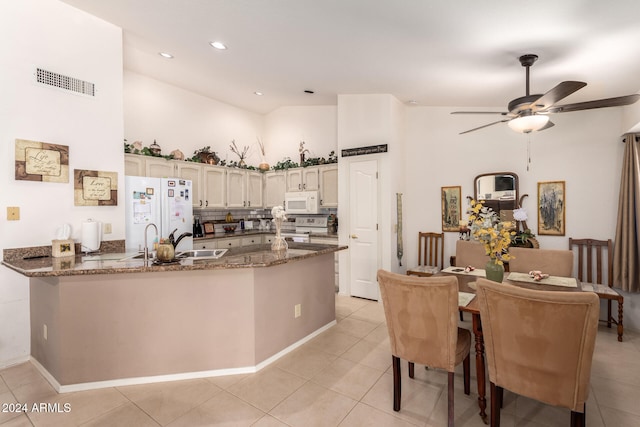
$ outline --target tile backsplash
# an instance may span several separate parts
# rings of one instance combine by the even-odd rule
[[[272,219],[271,209],[241,209],[243,208],[221,210],[217,209],[195,208],[193,212],[194,218],[199,218],[201,222],[213,222],[217,233],[219,227],[221,229],[226,221],[226,217],[229,212],[232,215],[234,224],[238,224],[240,220],[249,221],[253,221],[254,229],[258,229],[259,219]],[[283,231],[295,231],[295,217],[300,215],[287,215],[288,222],[283,223]],[[337,215],[337,208],[323,208],[320,215],[328,215],[332,214]]]

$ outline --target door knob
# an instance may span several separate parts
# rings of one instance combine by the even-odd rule
[[[353,234],[349,236],[353,239],[357,239],[359,237],[357,235]]]

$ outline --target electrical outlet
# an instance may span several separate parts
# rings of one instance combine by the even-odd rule
[[[12,221],[21,219],[20,218],[20,208],[18,207],[7,207],[7,220]]]
[[[46,324],[43,324],[43,336],[44,340],[47,340],[48,338],[48,329]]]
[[[301,304],[296,304],[294,307],[294,317],[297,318],[301,316]]]
[[[103,233],[106,234],[111,234],[112,232],[112,224],[110,223],[104,223],[103,226]]]

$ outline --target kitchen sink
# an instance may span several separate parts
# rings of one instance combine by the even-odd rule
[[[201,249],[199,250],[195,250],[185,251],[179,252],[176,256],[176,258],[181,259],[217,259],[221,257],[226,253],[228,249]]]

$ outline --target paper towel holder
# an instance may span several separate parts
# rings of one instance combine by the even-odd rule
[[[81,251],[85,253],[85,255],[99,251],[102,239],[102,223],[89,218],[88,220],[82,223]]]

